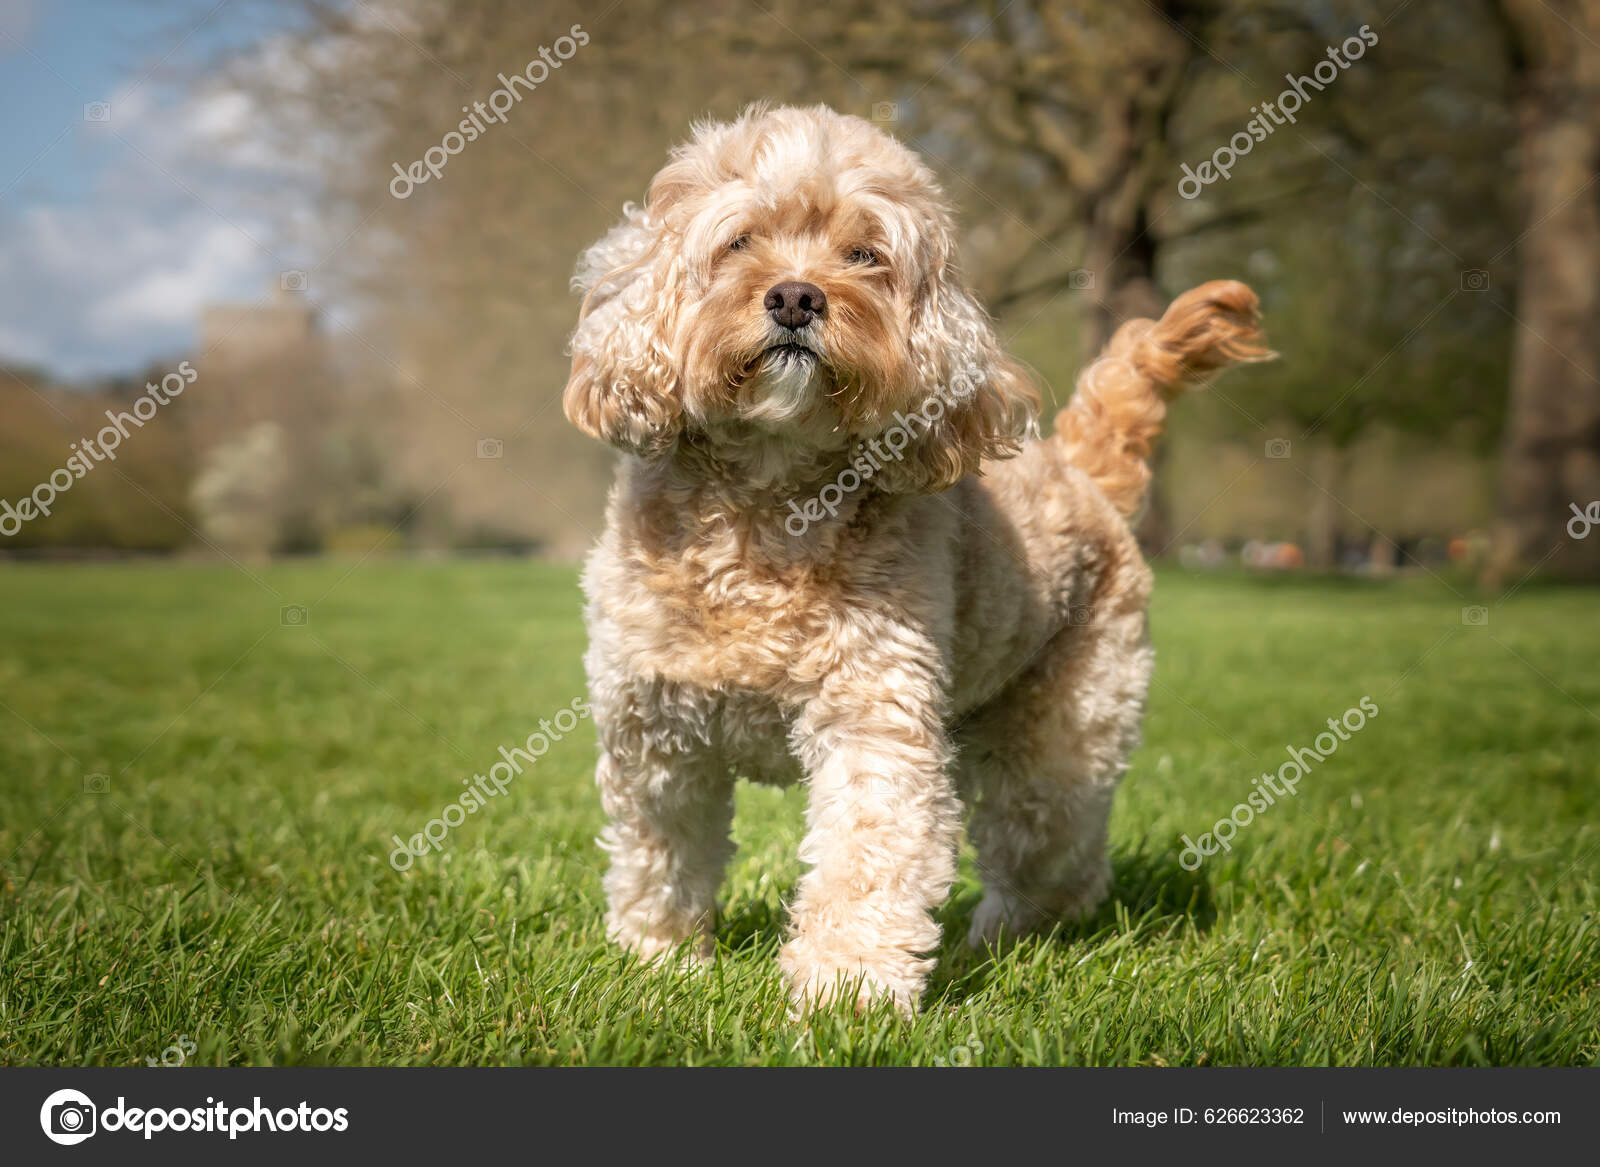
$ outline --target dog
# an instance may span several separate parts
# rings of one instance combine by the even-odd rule
[[[1212,281],[1179,297],[1159,321],[1129,320],[1084,373],[1049,437],[1038,435],[1039,394],[1025,371],[1001,351],[989,319],[956,274],[953,217],[932,174],[916,154],[866,121],[824,108],[751,108],[732,122],[700,125],[652,180],[646,200],[581,256],[573,286],[586,295],[572,343],[564,412],[579,429],[622,450],[603,535],[584,568],[590,697],[598,736],[608,937],[646,959],[712,959],[716,894],[729,856],[735,776],[807,788],[801,877],[778,961],[798,1011],[839,999],[915,1011],[941,939],[933,914],[954,883],[965,806],[984,888],[967,937],[976,945],[1093,911],[1109,890],[1107,822],[1114,791],[1138,742],[1153,658],[1146,625],[1152,579],[1131,531],[1151,476],[1146,460],[1172,398],[1230,362],[1264,359],[1253,292],[1240,282]]]

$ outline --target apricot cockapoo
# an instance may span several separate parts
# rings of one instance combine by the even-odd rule
[[[609,936],[643,956],[711,955],[716,893],[729,856],[735,777],[807,787],[805,861],[779,963],[799,1007],[842,995],[915,1009],[941,935],[931,914],[951,890],[965,807],[985,890],[969,927],[973,944],[1092,911],[1108,891],[1107,820],[1115,788],[1138,741],[1153,656],[1146,629],[1151,578],[1130,529],[1150,479],[1146,459],[1170,401],[1191,381],[1232,361],[1262,358],[1253,294],[1242,283],[1215,281],[1182,295],[1159,321],[1129,320],[1084,374],[1049,438],[1037,435],[1038,394],[956,274],[951,214],[931,173],[915,154],[864,120],[819,108],[753,108],[732,123],[701,125],[654,178],[647,199],[581,257],[576,282],[585,293],[564,407],[574,424],[623,451],[602,537],[586,568],[589,673],[604,808]]]

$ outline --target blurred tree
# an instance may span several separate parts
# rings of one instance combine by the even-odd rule
[[[1543,567],[1565,576],[1600,580],[1600,538],[1574,539],[1565,530],[1573,505],[1581,510],[1600,497],[1600,99],[1600,0],[1494,0],[1512,70],[1520,135],[1517,157],[1525,227],[1517,242],[1517,323],[1508,421],[1502,457],[1495,540],[1486,573],[1491,584],[1508,583],[1516,572]]]
[[[87,547],[133,553],[168,552],[179,548],[189,539],[185,485],[192,469],[192,452],[181,413],[169,405],[117,447],[114,458],[84,463],[89,469],[51,503],[51,513],[23,523],[15,533],[0,537],[0,552],[61,550]],[[105,411],[128,412],[148,381],[159,383],[177,362],[146,369],[146,374],[89,387],[61,387],[37,371],[0,368],[0,499],[15,504],[67,464],[81,440],[93,440],[108,423]]]
[[[1363,27],[1378,42],[1310,97],[1291,124],[1278,127],[1236,162],[1231,178],[1207,186],[1195,199],[1168,202],[1166,250],[1174,285],[1224,274],[1248,279],[1261,289],[1271,337],[1285,359],[1231,380],[1211,396],[1224,433],[1238,433],[1243,421],[1256,429],[1256,451],[1275,450],[1275,487],[1293,494],[1309,484],[1301,530],[1311,566],[1332,567],[1340,544],[1373,535],[1383,517],[1364,504],[1358,514],[1348,489],[1355,453],[1378,433],[1413,434],[1476,456],[1495,441],[1503,408],[1509,321],[1486,289],[1501,272],[1465,272],[1464,257],[1503,253],[1516,221],[1493,162],[1510,148],[1513,130],[1503,109],[1504,77],[1492,24],[1482,5],[1414,6],[1388,13],[1367,0],[1312,5],[1270,0],[1236,0],[1229,8],[1238,17],[1223,67],[1204,75],[1172,126],[1172,150],[1197,165],[1328,54]]]
[[[296,482],[283,427],[274,422],[260,422],[240,436],[212,447],[207,453],[189,494],[206,536],[224,549],[261,559],[291,540],[290,527],[299,516],[286,513],[285,501],[294,494]]]

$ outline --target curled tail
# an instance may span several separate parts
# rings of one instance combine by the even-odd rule
[[[1167,414],[1167,405],[1195,381],[1232,363],[1270,360],[1275,354],[1264,347],[1257,323],[1258,301],[1252,290],[1242,282],[1221,280],[1199,285],[1175,299],[1160,320],[1136,319],[1122,323],[1101,355],[1081,372],[1072,401],[1056,416],[1056,438],[1066,444],[1071,462],[1089,475],[1124,516],[1132,516],[1142,508],[1151,474],[1147,460]]]

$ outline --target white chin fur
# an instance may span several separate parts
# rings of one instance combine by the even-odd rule
[[[771,424],[783,424],[797,422],[812,408],[822,388],[822,366],[815,357],[772,353],[763,358],[761,364],[744,386],[745,400],[740,416],[749,421]]]

